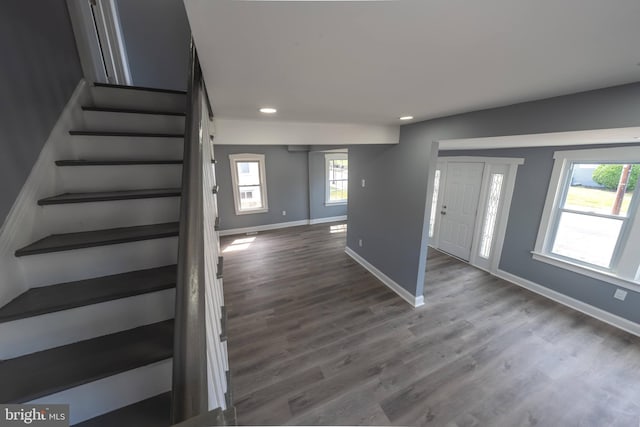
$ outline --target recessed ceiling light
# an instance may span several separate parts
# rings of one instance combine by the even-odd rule
[[[278,111],[274,108],[270,107],[263,107],[262,109],[261,107],[259,111],[262,113],[269,114],[273,114],[277,112]]]
[[[403,121],[407,120],[411,120],[415,117],[411,116],[403,116],[399,118],[401,119],[399,120],[403,120]]]

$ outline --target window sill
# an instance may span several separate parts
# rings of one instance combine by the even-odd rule
[[[349,203],[346,201],[341,201],[339,202],[325,202],[325,206],[337,206],[346,205]]]
[[[633,280],[620,277],[614,274],[601,271],[594,268],[591,268],[543,253],[531,251],[533,259],[542,262],[589,277],[640,293],[640,283]]]
[[[268,209],[266,208],[263,209],[249,210],[242,211],[236,210],[236,215],[242,215],[253,214],[264,213],[268,212]]]

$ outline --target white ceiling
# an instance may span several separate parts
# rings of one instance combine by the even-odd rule
[[[640,80],[640,0],[486,0],[482,1],[450,0],[353,1],[348,2],[197,0],[184,0],[216,116],[231,118],[258,118],[260,106],[275,106],[279,113],[264,120],[398,124],[398,116],[413,115],[418,120],[627,83]]]

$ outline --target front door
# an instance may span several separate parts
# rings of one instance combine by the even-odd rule
[[[446,181],[441,205],[439,206],[440,226],[439,248],[444,251],[464,260],[469,261],[473,240],[476,217],[484,167],[484,163],[467,163],[449,162],[447,166]]]

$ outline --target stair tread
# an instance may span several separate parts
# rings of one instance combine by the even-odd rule
[[[170,89],[157,88],[153,87],[136,86],[122,85],[105,83],[101,83],[95,82],[97,83],[93,83],[94,87],[101,87],[121,89],[138,90],[152,92],[172,93],[177,94],[186,95],[187,93],[186,91]]]
[[[171,392],[167,392],[107,413],[75,425],[78,427],[106,427],[121,426],[126,427],[130,426],[141,427],[167,427],[171,425],[170,419],[171,397]]]
[[[35,353],[0,362],[0,376],[3,380],[0,384],[0,403],[22,403],[143,366],[164,360],[172,357],[173,339],[173,319],[152,324]]]
[[[179,197],[181,194],[181,188],[164,188],[162,189],[132,190],[120,191],[91,192],[75,193],[65,193],[39,200],[37,205],[49,205],[105,201],[138,199],[168,197]]]
[[[175,287],[177,270],[175,265],[161,267],[124,273],[77,281],[58,284],[30,289],[17,297],[0,309],[0,323],[64,310],[157,291]]]
[[[184,133],[149,132],[118,131],[98,130],[70,130],[69,133],[70,135],[93,136],[104,136],[127,137],[143,137],[166,138],[184,138]]]
[[[119,113],[140,114],[157,115],[180,116],[186,116],[186,112],[176,111],[155,110],[149,109],[121,108],[109,107],[95,107],[83,106],[82,111],[101,112]]]
[[[85,248],[159,238],[177,236],[179,232],[179,222],[166,223],[147,225],[106,229],[90,231],[59,234],[54,234],[39,240],[16,251],[14,255],[18,257],[22,256]]]
[[[92,160],[82,159],[76,160],[59,160],[55,162],[57,166],[104,166],[127,165],[164,165],[183,164],[182,160],[110,160],[100,160],[96,159]]]

